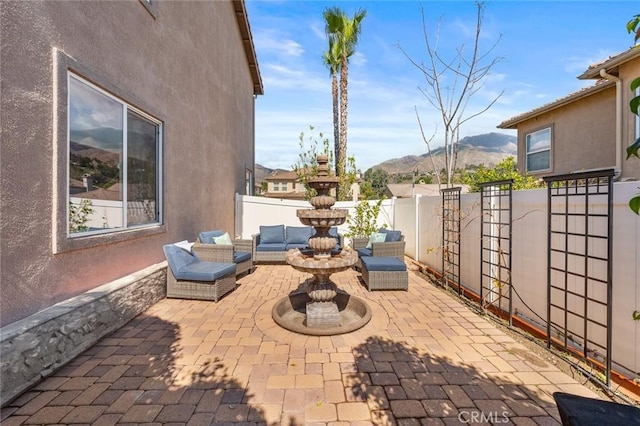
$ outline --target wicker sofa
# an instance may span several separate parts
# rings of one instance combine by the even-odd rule
[[[308,247],[308,239],[316,233],[312,227],[303,226],[267,225],[269,226],[260,226],[260,232],[252,236],[253,246],[253,258],[255,262],[285,262],[287,252],[292,249],[297,248],[301,249]],[[337,239],[338,248],[343,247],[343,236],[339,234],[336,227],[331,227],[329,234]]]
[[[236,288],[236,263],[212,262],[202,260],[195,254],[173,244],[168,244],[162,247],[168,263],[167,274],[167,298],[176,298],[218,301],[223,295]]]
[[[250,273],[253,267],[253,251],[252,240],[246,239],[230,239],[231,244],[215,244],[215,238],[223,236],[225,232],[221,230],[208,231],[200,232],[198,237],[192,248],[199,258],[206,261],[229,263],[235,263],[237,267],[236,275],[240,275],[246,272]]]

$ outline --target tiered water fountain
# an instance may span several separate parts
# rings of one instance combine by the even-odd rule
[[[317,195],[310,200],[313,209],[297,209],[297,216],[303,224],[313,227],[316,232],[309,240],[309,250],[291,249],[286,256],[286,262],[298,271],[309,273],[314,276],[301,284],[299,288],[277,302],[272,309],[272,318],[282,327],[295,332],[311,335],[332,335],[346,333],[362,327],[371,320],[371,309],[364,301],[341,290],[330,278],[331,274],[346,271],[358,261],[358,252],[351,250],[336,250],[336,238],[329,234],[330,228],[344,223],[348,214],[347,209],[332,209],[336,199],[329,195],[331,189],[338,187],[338,178],[328,174],[328,156],[317,156],[318,165],[318,175],[308,181],[309,186],[317,191]]]

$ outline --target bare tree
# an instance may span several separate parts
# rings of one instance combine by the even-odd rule
[[[444,140],[446,183],[449,187],[456,167],[460,128],[463,124],[487,111],[502,96],[504,90],[477,110],[467,113],[467,108],[471,99],[483,88],[493,67],[503,59],[502,57],[490,57],[500,38],[485,52],[481,51],[480,42],[484,10],[485,6],[483,2],[476,2],[477,18],[473,43],[469,50],[464,43],[457,47],[450,57],[441,53],[438,46],[440,29],[439,23],[433,43],[429,35],[423,6],[421,7],[423,31],[426,51],[428,58],[427,63],[415,60],[400,46],[401,51],[424,76],[427,87],[419,87],[420,91],[431,105],[440,112],[444,131]],[[424,142],[433,141],[434,137],[426,138],[418,115],[418,121]],[[431,149],[427,142],[427,149],[431,156]],[[437,176],[440,171],[434,170]]]

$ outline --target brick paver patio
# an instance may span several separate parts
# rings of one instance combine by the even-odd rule
[[[332,276],[340,288],[365,299],[373,310],[373,320],[363,328],[349,334],[329,337],[300,336],[276,326],[270,315],[273,304],[309,277],[285,265],[259,265],[253,273],[238,280],[239,287],[217,303],[199,301],[164,299],[2,409],[2,425],[35,424],[229,424],[336,425],[397,424],[401,425],[482,424],[551,425],[558,424],[558,413],[551,394],[558,390],[597,398],[593,392],[531,352],[500,329],[418,275],[410,272],[409,291],[367,292],[354,270]]]

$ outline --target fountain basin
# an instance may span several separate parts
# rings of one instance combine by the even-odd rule
[[[311,300],[306,291],[298,290],[293,292],[289,295],[277,301],[272,308],[272,317],[279,326],[294,332],[306,335],[325,336],[341,334],[347,333],[361,328],[371,320],[371,309],[364,301],[343,291],[338,289],[334,300],[338,306],[338,310],[340,319],[340,325],[331,327],[309,327],[306,322],[306,306]]]

